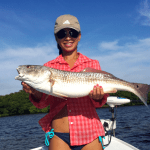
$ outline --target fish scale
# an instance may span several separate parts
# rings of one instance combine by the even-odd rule
[[[93,81],[98,82],[101,80],[103,81],[105,78],[107,82],[108,79],[109,80],[113,80],[113,75],[111,79],[110,76],[111,75],[105,75],[104,73],[104,75],[100,73],[86,73],[88,72],[80,73],[82,72],[78,73],[74,72],[60,71],[56,71],[55,73],[55,69],[54,71],[53,69],[54,75],[51,76],[55,76],[53,78],[57,79],[57,78],[61,79],[65,82],[73,82],[71,83],[78,82],[95,82]]]

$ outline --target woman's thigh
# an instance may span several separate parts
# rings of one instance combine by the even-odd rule
[[[49,150],[71,150],[68,144],[58,137],[59,136],[53,135],[55,136],[51,139],[50,140]]]
[[[96,138],[95,140],[88,144],[83,147],[82,150],[103,150],[101,142],[99,142],[99,138]]]

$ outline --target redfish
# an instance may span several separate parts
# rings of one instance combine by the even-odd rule
[[[19,80],[24,82],[38,91],[51,95],[58,97],[64,98],[65,97],[74,98],[87,96],[93,88],[94,85],[98,84],[103,87],[104,94],[105,93],[109,93],[114,90],[123,91],[128,91],[133,93],[138,96],[145,105],[147,105],[147,99],[148,93],[150,90],[150,85],[137,83],[131,83],[124,80],[118,78],[111,74],[104,71],[97,70],[99,71],[97,72],[72,72],[59,70],[52,68],[44,66],[34,65],[21,65],[23,66],[18,66],[17,70],[19,74],[19,75],[14,78],[17,80]]]

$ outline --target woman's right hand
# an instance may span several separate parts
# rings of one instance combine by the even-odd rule
[[[31,94],[32,96],[33,98],[34,96],[34,99],[38,100],[36,99],[40,100],[42,96],[42,93],[34,89],[25,83],[23,82],[21,83],[23,86],[23,90],[27,93]]]

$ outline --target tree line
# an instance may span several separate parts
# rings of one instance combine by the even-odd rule
[[[50,108],[50,106],[47,107],[43,109],[39,109],[34,106],[30,101],[29,98],[29,94],[28,94],[22,90],[19,91],[19,92],[8,94],[10,95],[0,96],[0,117],[10,116],[19,115],[27,114],[44,113],[48,113]],[[122,106],[130,106],[139,105],[143,105],[143,102],[134,94],[130,92],[124,91],[118,91],[117,93],[111,94],[109,95],[112,96],[116,96],[126,98],[128,98],[135,101],[132,102],[124,105]],[[150,91],[148,95],[148,99],[147,103],[150,104]],[[106,104],[102,107],[108,107],[108,105]]]

